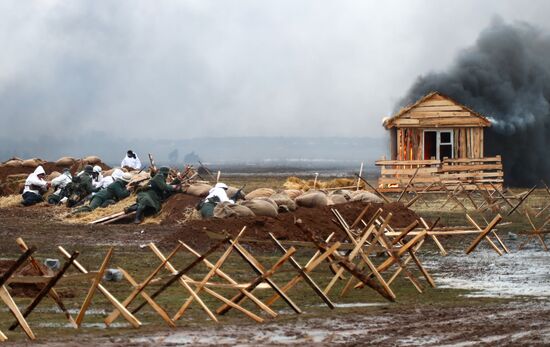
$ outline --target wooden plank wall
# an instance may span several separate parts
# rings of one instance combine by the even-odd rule
[[[382,160],[376,161],[376,165],[381,167],[381,175],[378,181],[380,188],[385,191],[400,191],[419,168],[416,176],[414,182],[417,187],[427,186],[428,184],[440,182],[446,185],[454,188],[459,182],[467,189],[472,190],[477,188],[476,184],[480,184],[488,189],[492,189],[489,183],[493,183],[498,188],[502,187],[504,177],[501,158],[499,155],[495,157],[471,159],[472,158],[436,160]]]
[[[469,158],[476,159],[483,158],[484,154],[483,132],[483,128],[479,127],[475,128],[458,128],[454,129],[454,158]]]
[[[397,128],[397,160],[423,160],[422,145],[422,141],[423,129],[413,128]]]

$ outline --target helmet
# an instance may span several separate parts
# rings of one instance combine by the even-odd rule
[[[218,183],[215,186],[215,188],[221,188],[227,190],[228,188],[228,186],[224,183],[220,183],[222,182]]]
[[[96,165],[93,168],[93,172],[97,173],[101,173],[102,172],[102,168],[100,166]]]
[[[84,168],[84,172],[90,174],[94,173],[93,172],[93,167],[90,165],[86,165]]]
[[[170,171],[170,168],[168,167],[160,167],[159,172],[160,173],[166,175],[168,175]]]
[[[132,179],[133,175],[130,173],[125,173],[119,178],[123,181],[127,183]]]

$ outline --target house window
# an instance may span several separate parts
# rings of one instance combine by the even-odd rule
[[[424,159],[427,160],[434,158],[438,160],[442,160],[444,158],[453,158],[453,130],[425,130],[424,133],[423,145],[424,147]]]

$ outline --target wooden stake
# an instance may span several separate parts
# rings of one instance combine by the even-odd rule
[[[103,295],[111,302],[111,304],[119,310],[127,321],[135,328],[141,327],[141,322],[134,317],[102,284],[99,283],[98,288]],[[86,275],[88,272],[79,262],[75,260],[73,264],[77,270]],[[67,258],[70,258],[70,254],[62,247],[58,246],[59,251]]]
[[[24,318],[27,318],[30,313],[34,310],[41,301],[50,291],[57,283],[68,269],[79,254],[79,252],[74,252],[69,260],[65,262],[62,268],[58,271],[56,275],[52,277],[48,283],[43,287],[39,293],[27,307],[22,314]],[[13,331],[19,325],[19,321],[17,319],[10,327],[8,330]]]
[[[197,265],[204,259],[214,252],[224,244],[228,242],[230,238],[225,238],[214,245],[198,258],[190,264],[181,270],[180,270],[174,275],[163,285],[149,297],[154,299],[163,292],[174,283],[179,280],[189,271]],[[146,302],[142,302],[139,306],[132,310],[132,313],[136,313],[146,305]],[[170,255],[165,262],[167,263],[170,258]]]
[[[113,252],[113,247],[110,247],[104,259],[96,276],[92,282],[92,284],[82,305],[78,315],[76,319],[76,323],[78,327],[80,327],[87,310],[100,283],[106,270],[112,256]]]
[[[163,308],[151,298],[149,296],[146,292],[142,291],[140,294],[159,315],[170,327],[175,328],[176,326],[174,322]],[[123,269],[119,267],[118,269],[123,275],[128,282],[135,288],[139,288],[139,283],[127,272]]]
[[[64,314],[69,321],[73,327],[78,328],[72,316],[68,310],[65,306],[61,298],[55,289],[52,287],[48,293],[48,294],[57,305]],[[35,259],[31,256],[29,260],[32,266],[41,276],[46,275],[42,268]],[[16,243],[18,244],[22,251],[27,251],[28,247],[25,242],[22,238],[17,238]]]
[[[334,309],[334,305],[331,301],[323,292],[317,285],[314,281],[307,273],[304,268],[301,267],[295,259],[291,256],[289,259],[290,264],[299,272],[300,276],[302,276],[304,280],[314,291],[327,305],[329,308]],[[271,238],[279,249],[284,253],[288,252],[281,243],[277,239],[271,232],[269,234]]]
[[[468,254],[472,252],[486,235],[502,220],[502,217],[499,213],[484,230],[474,239],[470,245],[466,250],[466,254]]]
[[[0,299],[6,304],[21,326],[29,339],[34,340],[36,338],[33,332],[25,319],[5,286],[1,284],[0,289]]]
[[[359,172],[359,176],[360,177],[362,176],[363,168],[364,163],[362,161],[361,163]],[[360,178],[359,178],[357,180],[357,184],[356,191],[358,191],[360,187],[360,182],[361,182]]]
[[[175,248],[170,254],[167,258],[167,260],[158,266],[139,286],[132,291],[132,292],[122,303],[123,307],[128,307],[138,296],[150,283],[157,274],[164,268],[166,261],[170,260],[179,250],[182,247],[179,243]],[[120,311],[115,309],[104,321],[108,327],[119,315]]]
[[[297,308],[298,312],[296,313],[301,313],[301,310],[275,285],[271,283],[273,283],[270,278],[286,261],[291,256],[296,252],[296,248],[292,247],[267,271],[260,271],[253,265],[253,269],[257,272],[259,276],[254,280],[251,283],[246,289],[248,291],[252,291],[260,284],[265,281],[286,301],[292,303],[291,307],[296,311]],[[241,303],[245,298],[245,294],[239,293],[230,300],[235,303]],[[226,304],[217,310],[218,314],[224,314],[232,308]],[[241,255],[239,245],[233,244],[236,251]],[[243,259],[247,259],[249,260],[245,260],[250,264],[252,264],[249,259],[243,254]]]
[[[255,295],[243,288],[239,288],[239,291],[249,298],[251,300],[261,309],[265,311],[265,312],[273,317],[277,317],[277,313],[270,308],[255,296]],[[233,279],[228,275],[220,269],[216,269],[216,274],[220,277],[226,280],[231,284],[238,285],[238,282]],[[200,254],[183,242],[180,241],[186,249],[193,254],[199,258]],[[203,261],[207,267],[212,268],[215,266],[205,258]]]
[[[227,248],[227,249],[218,260],[203,279],[196,287],[195,292],[197,295],[203,288],[210,278],[215,275],[216,271],[220,268],[229,256],[233,250],[232,246]],[[177,312],[174,317],[175,320],[177,320],[181,317],[192,302],[194,298],[193,296],[190,296]],[[241,229],[241,230],[232,242],[238,242],[238,240],[242,235],[246,229],[246,226]]]
[[[218,322],[217,318],[201,299],[195,293],[193,290],[185,280],[188,277],[182,276],[179,280],[180,284],[190,293],[190,295],[194,296],[196,301],[198,302],[201,307],[213,321]],[[150,243],[149,246],[152,251],[157,255],[162,262],[165,262],[166,269],[174,275],[177,274],[177,271],[172,265],[165,257],[159,249],[152,243]],[[186,245],[180,242],[185,248]],[[200,258],[200,253],[199,256]]]

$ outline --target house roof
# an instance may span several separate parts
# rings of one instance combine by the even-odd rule
[[[427,127],[431,126],[436,127],[442,126],[451,127],[479,126],[483,127],[487,127],[492,124],[487,118],[441,93],[435,91],[426,95],[414,103],[401,109],[398,113],[391,117],[384,120],[383,124],[386,129],[394,127]],[[432,99],[442,101],[441,104],[427,105]],[[408,118],[406,122],[402,118]]]

